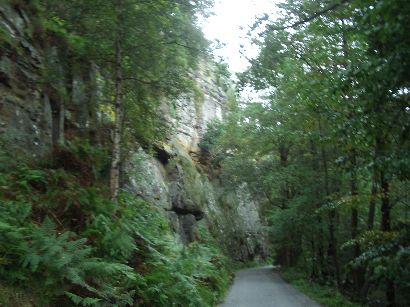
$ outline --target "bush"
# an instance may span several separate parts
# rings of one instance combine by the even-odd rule
[[[73,157],[69,167],[56,162],[48,165],[38,166],[28,160],[9,163],[0,155],[0,277],[7,289],[35,289],[35,299],[42,300],[40,305],[79,306],[126,306],[135,304],[143,306],[167,306],[171,303],[176,306],[214,306],[228,287],[229,276],[225,259],[206,229],[201,230],[203,240],[185,247],[174,236],[163,211],[127,193],[122,193],[117,203],[110,202],[104,183],[98,181],[98,175],[85,182],[81,179],[82,168],[71,167],[81,160],[91,164],[86,172],[99,169],[89,155],[95,152],[95,148],[70,144],[64,148],[64,155]]]
[[[346,307],[359,307],[360,305],[352,302],[346,297],[344,296],[335,288],[328,286],[318,285],[320,284],[308,280],[304,274],[296,269],[292,269],[288,268],[282,272],[282,276],[289,282],[302,292],[313,299],[318,303],[323,306],[330,307],[337,307],[341,306]]]

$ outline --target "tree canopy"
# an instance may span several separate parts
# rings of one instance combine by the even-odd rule
[[[226,154],[221,163],[223,174],[234,183],[246,182],[264,203],[264,212],[269,223],[277,261],[286,266],[299,266],[310,278],[322,283],[332,283],[356,300],[369,303],[381,300],[391,307],[408,301],[409,261],[409,195],[405,187],[409,182],[410,171],[409,146],[410,117],[409,96],[410,4],[406,1],[373,0],[365,1],[294,1],[284,1],[280,6],[282,16],[274,21],[268,21],[264,31],[255,41],[260,47],[260,52],[247,71],[239,75],[239,89],[249,85],[268,94],[259,101],[241,102],[221,127],[214,142],[213,151]],[[380,297],[380,291],[385,291],[386,297]]]

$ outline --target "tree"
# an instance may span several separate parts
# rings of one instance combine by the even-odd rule
[[[334,283],[342,291],[350,294],[356,300],[372,300],[378,291],[370,291],[370,287],[387,292],[385,301],[390,307],[405,300],[404,290],[398,286],[404,275],[394,275],[387,272],[395,257],[399,258],[397,242],[388,248],[388,238],[399,238],[410,222],[399,215],[407,209],[392,199],[408,199],[400,188],[409,178],[409,160],[405,150],[409,148],[408,52],[410,43],[406,34],[409,29],[409,5],[403,1],[336,1],[331,4],[313,1],[287,1],[281,5],[283,16],[270,23],[257,41],[261,49],[259,56],[251,61],[251,67],[240,78],[240,85],[251,85],[257,90],[269,91],[264,101],[241,106],[223,128],[224,133],[219,138],[220,146],[230,154],[222,163],[223,174],[238,181],[248,182],[257,196],[264,195],[266,201],[265,210],[269,220],[278,260],[285,265],[298,266],[317,281]],[[382,235],[373,229],[379,227]]]
[[[87,2],[81,1],[59,1],[49,0],[44,1],[51,19],[57,19],[67,33],[80,37],[82,45],[80,51],[89,60],[97,64],[104,78],[107,100],[112,100],[111,115],[113,119],[112,156],[110,178],[111,195],[114,200],[117,196],[120,184],[120,172],[124,131],[132,131],[133,136],[143,142],[145,138],[157,137],[158,129],[155,109],[165,99],[171,100],[182,93],[191,91],[190,70],[196,66],[198,56],[206,54],[207,43],[195,23],[198,14],[205,11],[211,3],[203,0],[191,1],[153,1],[119,0]],[[146,116],[140,116],[144,112]]]

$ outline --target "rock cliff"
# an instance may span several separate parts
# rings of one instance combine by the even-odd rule
[[[214,66],[203,59],[197,71],[191,73],[196,85],[195,94],[183,96],[172,104],[164,104],[163,109],[168,126],[173,127],[166,143],[155,147],[155,154],[150,154],[137,145],[129,152],[127,161],[123,165],[124,185],[129,191],[151,203],[164,209],[164,214],[168,215],[176,235],[186,244],[199,238],[198,230],[201,225],[209,230],[228,254],[238,260],[246,260],[265,255],[265,243],[259,215],[259,204],[252,199],[245,185],[234,187],[225,187],[223,182],[216,178],[211,181],[197,159],[200,152],[198,144],[209,122],[214,119],[223,119],[223,108],[226,97],[224,91],[217,85]],[[6,5],[0,5],[0,14],[1,45],[0,54],[0,136],[6,142],[34,156],[44,155],[55,144],[66,134],[73,130],[78,134],[92,137],[94,131],[98,129],[96,121],[97,116],[98,88],[95,82],[95,67],[90,63],[71,63],[69,69],[63,65],[59,65],[59,58],[64,55],[61,50],[52,46],[44,46],[38,42],[35,26],[23,9]],[[55,73],[65,75],[64,84],[52,84],[43,77],[52,78]]]
[[[0,132],[2,136],[19,147],[29,149],[33,154],[43,152],[50,147],[52,140],[52,110],[50,102],[45,96],[41,86],[40,71],[44,62],[44,58],[41,52],[34,42],[33,35],[33,26],[24,11],[15,9],[8,5],[0,5],[0,28],[1,32],[0,59]]]
[[[223,109],[227,98],[225,93],[217,84],[212,64],[202,62],[199,70],[193,74],[197,87],[198,92],[191,96],[186,96],[178,100],[175,105],[175,116],[171,117],[169,111],[167,117],[169,122],[174,126],[174,131],[169,137],[169,141],[161,148],[157,148],[154,156],[150,156],[140,148],[132,152],[125,168],[128,181],[127,188],[131,191],[153,204],[163,207],[167,213],[175,231],[182,241],[187,243],[198,239],[198,230],[201,224],[205,225],[218,240],[220,244],[231,257],[237,260],[248,260],[258,257],[266,257],[266,243],[259,215],[259,203],[252,198],[245,184],[236,187],[227,187],[217,178],[210,180],[204,168],[198,161],[200,150],[198,143],[205,132],[208,123],[215,119],[223,120]]]

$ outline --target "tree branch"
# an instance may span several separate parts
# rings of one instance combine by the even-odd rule
[[[171,45],[173,44],[187,49],[195,51],[200,53],[204,53],[204,50],[202,50],[198,48],[190,46],[180,43],[175,40],[171,41],[164,41],[163,44],[167,45]]]
[[[150,85],[154,85],[159,83],[159,81],[155,80],[147,81],[149,80],[143,80],[133,77],[125,77],[127,78],[123,78],[123,80],[131,80],[136,81],[143,84]]]
[[[320,16],[324,15],[333,10],[334,10],[340,6],[352,1],[353,0],[339,0],[339,1],[309,16],[290,25],[277,27],[270,26],[269,29],[274,31],[277,30],[282,30],[290,28],[295,28],[300,25],[304,24]]]

